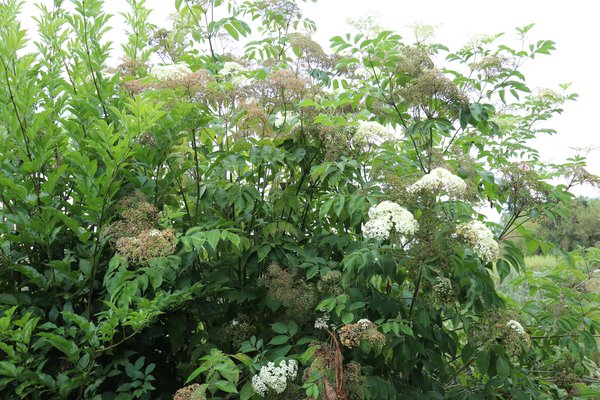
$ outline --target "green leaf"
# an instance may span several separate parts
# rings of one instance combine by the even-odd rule
[[[220,380],[214,383],[214,384],[218,389],[227,393],[238,393],[238,392],[234,384],[228,381],[222,380]]]
[[[339,195],[334,198],[334,203],[333,205],[335,214],[336,214],[339,218],[342,213],[344,208],[345,202],[345,196],[343,195]]]
[[[269,343],[269,344],[274,345],[280,345],[285,343],[288,342],[289,338],[289,336],[285,335],[277,335],[279,336],[275,336]]]
[[[260,246],[257,251],[258,258],[258,262],[260,262],[264,260],[271,250],[271,246],[267,244],[264,244]]]
[[[231,36],[234,40],[239,41],[239,34],[233,25],[227,24],[223,25],[223,26]]]
[[[79,358],[79,349],[75,343],[60,336],[53,333],[47,332],[37,333],[39,337],[43,338],[56,348],[67,356],[69,360],[75,363]]]
[[[341,319],[344,324],[350,324],[354,319],[354,314],[349,312],[347,312],[342,315]]]
[[[282,322],[278,322],[276,323],[271,325],[272,328],[274,332],[281,334],[287,334],[288,332],[288,328],[286,324]]]
[[[252,398],[255,393],[252,387],[252,383],[249,381],[245,383],[240,392],[240,400],[248,400]]]
[[[16,378],[18,374],[19,370],[16,365],[11,362],[7,361],[0,361],[0,375],[15,377]]]
[[[501,356],[499,356],[496,363],[496,368],[497,374],[500,378],[504,379],[508,377],[510,373],[510,366],[508,362],[505,357]]]
[[[254,371],[254,366],[251,358],[247,355],[243,353],[237,353],[237,354],[230,356],[241,362],[252,372]]]
[[[287,326],[289,335],[292,336],[294,336],[298,331],[298,326],[296,322],[294,321],[290,321]]]
[[[500,282],[503,282],[505,278],[509,275],[510,271],[510,267],[509,263],[505,260],[501,259],[496,262],[496,269],[500,277]]]
[[[293,346],[291,345],[285,345],[287,346],[283,346],[275,348],[269,351],[271,358],[275,359],[287,356]]]
[[[215,251],[217,250],[217,245],[221,238],[221,234],[220,230],[214,230],[204,232],[205,237],[211,248]]]
[[[489,368],[491,355],[489,351],[481,351],[478,355],[477,357],[476,364],[479,371],[482,375],[487,373]]]

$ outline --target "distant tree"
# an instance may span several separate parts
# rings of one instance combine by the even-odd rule
[[[559,217],[555,219],[544,218],[532,224],[532,228],[543,238],[560,245],[563,250],[570,251],[580,247],[586,248],[595,246],[600,240],[600,199],[580,197],[573,200],[569,215],[565,217]]]

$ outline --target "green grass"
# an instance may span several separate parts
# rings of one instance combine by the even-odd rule
[[[542,271],[554,268],[559,265],[559,260],[557,257],[549,255],[536,255],[532,256],[525,256],[525,264],[528,269],[535,271]]]

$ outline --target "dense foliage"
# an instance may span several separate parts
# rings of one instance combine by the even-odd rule
[[[20,1],[0,2],[0,219],[0,392],[3,398],[54,399],[259,399],[533,399],[599,397],[596,335],[600,325],[596,294],[585,289],[586,276],[574,257],[544,277],[526,273],[528,295],[516,302],[497,293],[495,279],[523,269],[522,253],[508,240],[529,217],[564,215],[571,185],[547,184],[555,176],[568,176],[572,185],[587,179],[580,158],[562,166],[544,166],[526,140],[550,132],[537,124],[550,119],[573,94],[548,90],[532,93],[519,69],[524,62],[553,51],[553,41],[527,41],[532,25],[518,29],[519,50],[502,43],[500,35],[476,39],[456,52],[422,38],[411,44],[366,22],[355,24],[358,32],[333,38],[331,55],[310,38],[315,28],[294,0],[177,1],[172,29],[157,29],[149,24],[145,0],[130,0],[122,63],[110,66],[111,44],[105,41],[110,21],[101,0],[57,0],[37,18],[39,37],[32,47],[19,23]],[[508,213],[504,224],[486,223],[485,208]]]

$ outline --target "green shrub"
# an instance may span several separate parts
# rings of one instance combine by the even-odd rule
[[[130,0],[122,64],[110,65],[109,19],[100,0],[55,1],[52,10],[42,6],[37,22],[40,37],[31,53],[18,18],[20,2],[7,0],[0,7],[0,146],[2,157],[0,165],[0,392],[5,399],[159,399],[242,398],[400,399],[565,398],[597,396],[594,336],[599,328],[594,296],[560,273],[531,278],[543,300],[521,304],[502,298],[495,289],[493,266],[501,279],[524,268],[522,253],[507,238],[524,220],[541,215],[558,215],[572,197],[564,186],[552,186],[544,182],[566,168],[540,164],[536,151],[523,143],[548,129],[536,128],[575,95],[548,91],[532,94],[519,70],[523,62],[554,50],[553,41],[530,41],[525,37],[532,26],[518,29],[522,51],[500,43],[499,36],[481,39],[453,53],[437,43],[406,43],[397,33],[375,29],[333,38],[331,55],[309,37],[315,28],[294,0],[224,2],[220,0],[178,1],[172,29],[153,29],[143,0]],[[508,213],[504,225],[487,223],[479,208],[483,202]],[[258,33],[234,56],[223,43],[243,41],[253,31]],[[443,71],[434,65],[444,56],[448,65]]]

